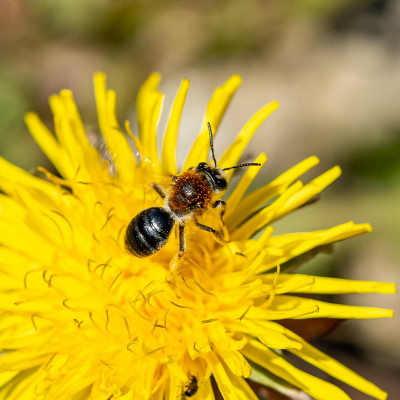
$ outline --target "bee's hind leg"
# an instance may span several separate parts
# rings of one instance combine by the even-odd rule
[[[186,240],[184,232],[184,226],[185,225],[181,224],[179,226],[179,251],[178,255],[179,259],[182,259],[185,253],[186,247]]]
[[[181,263],[182,263],[185,254],[186,248],[186,240],[184,232],[184,224],[180,224],[178,225],[179,235],[179,251],[178,253],[171,262],[170,265],[170,269],[171,273],[174,273],[174,269],[178,274],[179,272]]]
[[[226,202],[222,200],[217,200],[212,204],[212,208],[215,208],[220,210],[220,218],[223,225],[224,227],[225,225],[223,218],[225,214],[226,210]]]

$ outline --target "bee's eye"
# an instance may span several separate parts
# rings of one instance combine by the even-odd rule
[[[227,183],[226,178],[220,175],[214,175],[213,179],[214,181],[214,183],[217,189],[221,190],[221,191],[226,189],[227,187]]]
[[[205,162],[202,162],[198,164],[197,169],[200,170],[204,170],[209,169],[209,165]]]

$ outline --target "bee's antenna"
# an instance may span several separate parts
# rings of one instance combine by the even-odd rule
[[[261,166],[261,164],[259,163],[242,163],[244,164],[239,164],[234,166],[222,169],[224,171],[236,168],[238,168],[250,166]]]
[[[210,146],[212,154],[212,157],[214,162],[214,166],[216,169],[217,165],[217,164],[214,152],[213,143],[212,129],[211,128],[210,122],[207,123],[209,132],[210,140]]]

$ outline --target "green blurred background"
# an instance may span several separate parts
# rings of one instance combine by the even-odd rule
[[[309,155],[319,155],[321,163],[307,179],[338,163],[343,169],[343,177],[323,193],[322,200],[289,216],[275,225],[277,233],[327,228],[350,220],[372,223],[373,233],[336,245],[334,255],[320,255],[303,268],[303,272],[368,280],[399,282],[400,238],[400,0],[385,0],[209,1],[47,0],[0,0],[0,155],[31,171],[38,165],[50,166],[24,127],[23,118],[25,112],[35,110],[52,126],[48,97],[64,88],[72,89],[85,123],[97,130],[92,84],[94,71],[107,72],[109,86],[117,91],[119,118],[135,120],[135,100],[137,89],[150,72],[157,70],[163,74],[161,89],[166,93],[165,106],[168,110],[182,77],[188,77],[192,83],[182,121],[179,150],[183,157],[199,128],[206,103],[214,88],[236,73],[242,75],[243,83],[222,123],[215,146],[219,154],[253,113],[268,101],[279,100],[282,106],[260,129],[247,152],[248,160],[264,150],[270,159],[257,183],[260,185]],[[400,391],[400,345],[399,340],[400,318],[389,320],[344,322],[334,332],[319,340],[318,345],[385,389],[395,398]],[[332,299],[338,301],[400,309],[397,296],[367,295]],[[369,398],[345,387],[354,399]]]

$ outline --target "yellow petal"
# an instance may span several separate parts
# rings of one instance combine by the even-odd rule
[[[263,272],[275,267],[277,264],[281,265],[285,262],[307,252],[308,251],[319,246],[337,242],[361,234],[366,233],[371,231],[371,226],[368,224],[354,224],[352,221],[329,229],[305,233],[298,233],[273,236],[268,240],[266,249],[269,256],[265,260],[263,265],[258,272]]]
[[[71,122],[73,124],[73,128],[74,136],[77,141],[82,148],[85,149],[87,148],[89,144],[88,139],[85,128],[80,116],[78,109],[74,100],[72,92],[69,90],[61,90],[60,97],[63,102],[63,107],[65,114]]]
[[[290,399],[307,400],[311,400],[311,397],[309,396],[301,390],[295,387],[287,382],[261,367],[253,363],[253,370],[252,375],[249,379],[252,381],[273,389],[282,394]]]
[[[246,358],[247,358],[302,390],[317,400],[351,400],[342,390],[335,386],[318,378],[312,376],[294,367],[288,362],[267,347],[254,340],[250,340],[248,346],[242,351]]]
[[[44,192],[51,196],[56,196],[58,193],[57,189],[51,183],[39,178],[8,162],[4,158],[0,157],[0,186],[4,192],[8,193],[12,192],[21,185],[26,188],[29,188]]]
[[[209,134],[208,130],[207,123],[210,122],[213,134],[215,136],[222,117],[232,98],[241,83],[241,77],[237,75],[234,75],[225,82],[223,86],[216,89],[207,106],[205,117],[204,117],[201,130],[190,151],[184,164],[183,171],[196,166],[200,162],[206,162],[208,158],[208,154],[210,150]]]
[[[217,383],[219,389],[222,395],[225,400],[257,400],[257,397],[249,386],[243,378],[235,376],[229,369],[224,367],[224,365],[213,352],[209,355],[209,359],[212,367],[213,375]]]
[[[5,385],[10,381],[16,377],[20,371],[2,371],[2,373],[0,376],[0,388],[1,388]],[[0,390],[1,393],[1,389]]]
[[[198,392],[199,398],[201,398],[203,400],[215,400],[214,392],[212,387],[210,379],[207,379],[204,383],[200,383],[200,384]]]
[[[159,119],[163,100],[163,96],[157,89],[161,79],[160,74],[153,72],[140,88],[137,99],[137,111],[139,131],[139,138],[143,148],[142,158],[152,163],[157,168],[159,168],[159,163],[157,143],[157,126]]]
[[[0,400],[30,400],[37,397],[37,393],[34,392],[36,387],[35,382],[40,372],[38,372],[36,368],[32,368],[24,371],[19,372],[16,376],[3,386],[0,389]]]
[[[308,158],[286,171],[278,177],[268,184],[256,190],[247,196],[234,208],[227,209],[225,221],[229,229],[232,230],[244,221],[270,199],[284,192],[295,180],[317,164],[319,163],[319,159],[314,156]]]
[[[303,349],[299,351],[295,349],[289,349],[289,351],[299,357],[339,380],[344,382],[360,391],[378,399],[383,400],[387,398],[387,394],[375,385],[354,372],[350,369],[317,349],[296,335],[296,340],[299,340],[303,345]]]
[[[274,216],[274,219],[277,219],[299,207],[315,197],[316,195],[320,193],[340,176],[341,170],[337,165],[331,169],[327,171],[307,184],[288,201],[280,210],[279,213]]]
[[[236,230],[235,230],[231,238],[236,239],[240,237],[250,237],[256,232],[265,226],[280,218],[284,215],[298,208],[313,198],[323,190],[339,176],[341,171],[339,167],[334,167],[309,183],[304,186],[299,182],[297,182],[290,187],[284,192],[270,205],[266,207],[250,218]]]
[[[233,375],[240,376],[246,378],[250,377],[251,373],[251,367],[247,361],[242,355],[240,352],[234,351],[236,352],[231,352],[226,354],[223,358],[225,363],[226,363],[228,368],[235,374]]]
[[[69,169],[75,170],[77,166],[77,162],[76,157],[74,150],[78,147],[75,138],[73,125],[73,121],[70,120],[69,116],[66,112],[62,98],[62,93],[64,92],[64,97],[66,92],[62,91],[60,95],[52,95],[49,100],[50,105],[52,112],[54,116],[54,127],[56,136],[61,147],[66,152],[69,164]]]
[[[278,349],[288,349],[292,348],[296,349],[301,350],[302,346],[301,342],[297,340],[292,340],[286,335],[270,328],[268,324],[269,321],[264,321],[260,320],[256,321],[251,321],[247,318],[244,318],[241,322],[234,327],[239,331],[257,337],[262,343],[271,348]]]
[[[261,165],[260,167],[248,168],[239,182],[227,200],[227,209],[234,209],[240,201],[248,188],[253,181],[255,177],[259,172],[267,159],[266,155],[262,153],[253,161],[256,163],[260,163]]]
[[[163,170],[168,172],[173,175],[177,175],[178,171],[176,158],[177,140],[178,132],[180,120],[190,83],[186,78],[182,82],[172,106],[163,140],[162,163]]]
[[[271,310],[282,311],[287,311],[300,308],[317,307],[318,311],[317,313],[305,316],[300,315],[296,317],[292,317],[295,319],[316,318],[331,318],[354,319],[389,318],[393,316],[393,312],[394,311],[380,308],[368,307],[352,306],[328,303],[311,299],[297,297],[293,296],[281,295],[275,297],[271,305]]]
[[[250,118],[250,119],[241,130],[233,143],[224,153],[219,161],[219,165],[221,168],[225,168],[233,166],[237,164],[245,149],[251,139],[256,131],[264,120],[279,107],[279,103],[275,101],[266,105]],[[232,175],[233,169],[227,172],[228,176]]]
[[[307,293],[330,294],[364,293],[372,293],[391,294],[396,293],[396,285],[392,283],[369,281],[362,281],[345,279],[322,277],[315,276],[313,278],[314,282],[312,284],[292,289],[292,293]],[[305,275],[285,274],[280,274],[279,281],[283,286],[299,279],[306,279],[311,277]]]
[[[0,221],[0,243],[10,249],[14,249],[16,252],[20,251],[32,258],[38,262],[43,262],[46,266],[52,261],[54,254],[54,250],[45,252],[43,250],[46,246],[46,242],[44,242],[42,237],[35,236],[22,229],[24,227],[16,227],[15,224],[10,224]],[[21,244],[23,244],[23,248],[21,248]]]
[[[248,238],[252,237],[255,233],[263,228],[278,217],[280,211],[283,207],[296,193],[300,191],[302,187],[302,183],[298,181],[281,194],[274,202],[260,211],[254,214],[254,216],[250,217],[241,225],[231,233],[231,239],[236,240],[239,238]]]
[[[306,341],[288,329],[277,323],[266,321],[264,323],[269,329],[286,336],[302,345],[302,349],[289,348],[289,351],[299,357],[341,381],[346,383],[365,393],[382,400],[386,398],[386,393],[382,391],[373,384],[360,376],[334,359],[323,353],[311,345]]]
[[[275,294],[279,294],[295,292],[300,292],[307,291],[309,287],[315,283],[316,277],[306,275],[290,274],[279,274],[276,286],[274,284],[274,274],[266,274],[257,276],[265,283],[265,291],[268,292],[274,290]]]
[[[62,90],[59,96],[50,96],[50,103],[54,116],[55,131],[60,144],[66,155],[66,159],[69,163],[68,167],[70,175],[64,175],[65,177],[77,179],[81,181],[89,181],[93,179],[98,179],[101,174],[101,166],[99,160],[99,156],[92,144],[90,144],[78,111],[71,91],[67,90]],[[77,175],[79,171],[79,178]]]
[[[125,182],[132,182],[132,170],[136,163],[129,143],[120,128],[116,118],[116,95],[114,91],[106,89],[106,79],[105,74],[97,73],[94,78],[96,102],[98,111],[99,125],[107,146],[111,159],[110,161],[115,168],[118,176]]]
[[[246,315],[246,318],[250,320],[276,320],[296,318],[297,319],[305,319],[313,317],[318,317],[318,311],[319,313],[318,305],[314,304],[308,304],[303,307],[299,307],[295,308],[288,305],[284,310],[281,306],[279,310],[275,309],[263,309],[260,307],[252,307]],[[276,296],[279,298],[282,296]]]
[[[169,385],[169,395],[168,399],[171,400],[176,400],[178,397],[182,395],[182,381],[178,379],[177,378],[174,374],[170,374]]]
[[[43,123],[39,118],[37,114],[30,112],[25,115],[25,122],[32,136],[41,148],[52,164],[56,167],[60,174],[67,177],[71,174],[69,161],[66,153],[63,147],[59,144],[54,136]]]

